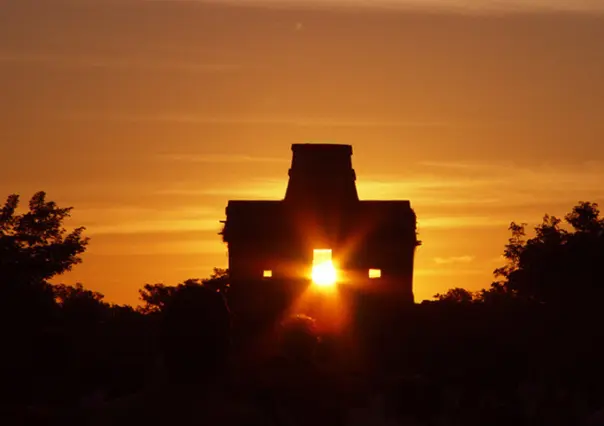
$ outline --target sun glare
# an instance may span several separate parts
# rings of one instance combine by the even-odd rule
[[[311,277],[314,284],[321,287],[330,287],[334,286],[337,280],[337,272],[331,257],[332,253],[332,249],[316,249],[313,253],[313,264]]]

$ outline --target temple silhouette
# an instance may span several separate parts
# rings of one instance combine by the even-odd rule
[[[335,144],[292,144],[293,156],[284,200],[270,201],[232,200],[228,202],[222,235],[228,249],[231,292],[235,303],[239,300],[247,305],[267,309],[266,297],[280,293],[283,305],[299,291],[310,284],[313,259],[320,255],[331,259],[337,270],[337,286],[341,288],[356,289],[360,292],[379,294],[402,304],[413,304],[413,267],[415,250],[418,244],[416,230],[416,216],[408,200],[360,200],[356,189],[356,174],[352,164],[352,146]]]

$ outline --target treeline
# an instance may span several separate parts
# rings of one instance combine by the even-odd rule
[[[541,224],[534,228],[534,237],[528,238],[525,224],[511,223],[509,229],[512,235],[505,246],[503,255],[507,263],[493,272],[497,279],[490,288],[476,292],[472,292],[459,288],[454,288],[443,294],[438,294],[434,296],[438,302],[461,303],[479,303],[516,302],[546,304],[552,307],[568,308],[577,305],[584,306],[592,302],[600,304],[604,293],[604,220],[596,203],[580,202],[563,219],[545,214]]]
[[[604,337],[602,299],[604,288],[604,223],[596,203],[580,202],[562,219],[546,215],[530,237],[524,224],[510,224],[511,237],[504,248],[505,265],[495,271],[496,281],[487,289],[477,292],[456,288],[410,309],[391,312],[375,301],[360,301],[354,350],[349,345],[337,352],[338,343],[325,336],[315,336],[309,319],[298,318],[288,339],[280,340],[289,358],[338,366],[355,352],[362,353],[361,372],[372,379],[388,376],[420,377],[438,383],[438,388],[454,383],[469,389],[490,389],[494,392],[513,394],[510,390],[527,381],[556,382],[556,386],[582,396],[587,411],[597,408],[603,396],[604,368],[601,364],[604,350],[597,342]],[[206,280],[191,279],[175,286],[148,283],[140,291],[140,307],[105,303],[103,295],[81,286],[51,285],[50,280],[78,264],[89,242],[82,227],[68,232],[63,224],[72,209],[58,207],[41,192],[33,196],[25,213],[17,213],[19,196],[10,196],[0,212],[0,319],[5,350],[0,352],[4,407],[72,407],[110,400],[140,391],[170,371],[186,368],[182,375],[193,377],[196,366],[211,366],[210,370],[200,370],[200,378],[218,365],[216,356],[242,363],[232,351],[233,334],[228,324],[216,329],[223,317],[222,302],[228,314],[228,271],[217,269]],[[408,410],[419,410],[419,402],[414,406],[407,400]],[[462,416],[466,425],[475,410]]]
[[[24,212],[19,214],[19,197],[11,194],[0,211],[0,325],[4,343],[0,356],[0,367],[2,394],[1,407],[19,407],[25,405],[48,405],[77,404],[102,390],[103,398],[112,398],[131,393],[139,389],[157,374],[162,314],[173,299],[199,299],[196,292],[201,288],[208,293],[221,294],[228,284],[227,271],[217,268],[209,278],[202,280],[191,279],[175,286],[159,284],[147,284],[139,291],[141,304],[137,307],[107,303],[101,293],[87,289],[82,285],[50,284],[52,279],[79,264],[89,242],[82,227],[68,232],[63,225],[73,209],[60,207],[47,199],[43,191],[33,196]]]

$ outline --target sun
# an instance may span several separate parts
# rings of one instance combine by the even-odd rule
[[[312,271],[312,279],[313,283],[321,287],[330,287],[334,286],[337,280],[337,273],[336,269],[331,261],[327,261],[313,266]]]
[[[337,272],[331,257],[332,253],[332,249],[315,249],[313,255],[313,265],[311,275],[312,282],[316,285],[322,287],[330,287],[334,286],[337,280]]]

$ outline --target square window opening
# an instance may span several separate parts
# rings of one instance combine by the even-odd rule
[[[368,274],[368,275],[370,279],[374,279],[381,278],[381,270],[379,269],[369,269]]]

